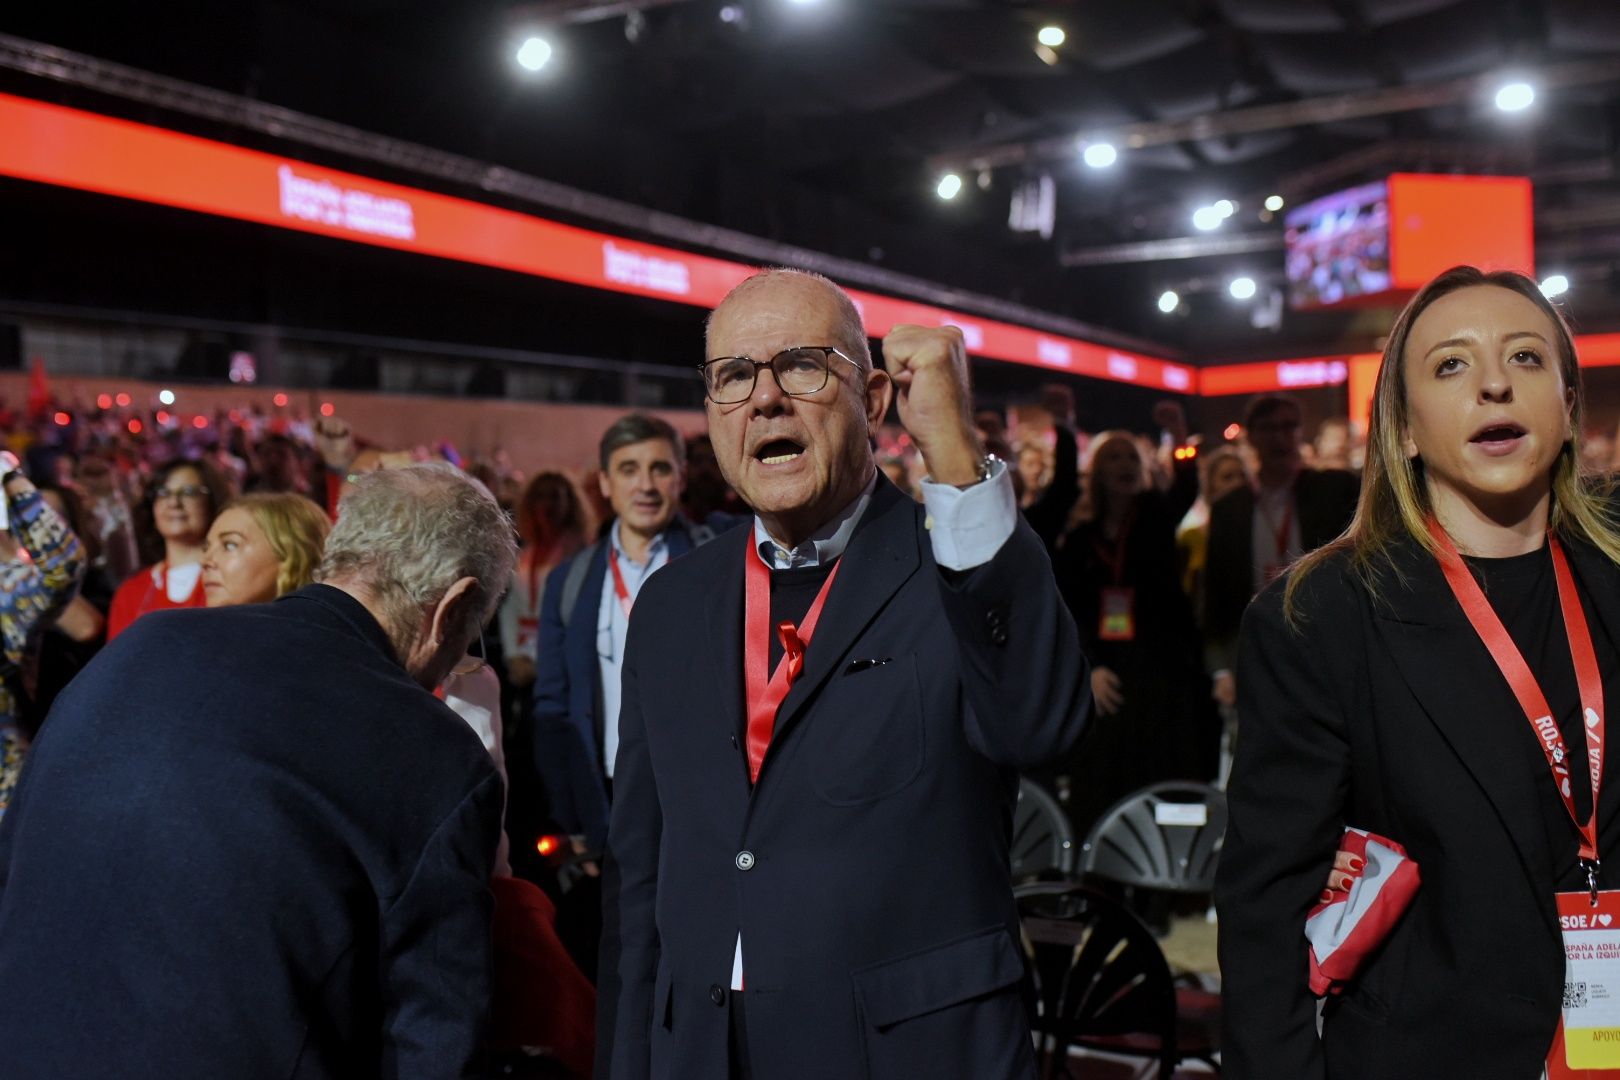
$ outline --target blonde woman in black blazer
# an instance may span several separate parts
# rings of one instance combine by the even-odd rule
[[[1565,967],[1554,894],[1586,888],[1587,874],[1577,858],[1578,836],[1527,717],[1442,572],[1438,552],[1453,544],[1542,688],[1568,745],[1577,812],[1587,816],[1592,802],[1580,699],[1554,578],[1552,534],[1566,551],[1608,701],[1620,701],[1620,544],[1605,495],[1579,476],[1580,383],[1571,336],[1558,312],[1528,277],[1461,267],[1442,275],[1419,292],[1394,325],[1377,385],[1360,501],[1352,528],[1259,595],[1245,616],[1239,658],[1242,725],[1230,787],[1231,814],[1218,887],[1227,1080],[1400,1080],[1444,1076],[1533,1080],[1541,1074],[1560,1016]],[[1421,868],[1422,884],[1410,909],[1342,994],[1328,998],[1318,1035],[1316,1002],[1307,986],[1306,915],[1318,899],[1347,824],[1401,842]],[[1620,887],[1620,783],[1603,787],[1597,819],[1599,853],[1616,852],[1598,885]]]

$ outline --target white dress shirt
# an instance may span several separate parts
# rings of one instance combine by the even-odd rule
[[[1256,491],[1251,552],[1256,592],[1269,583],[1268,573],[1293,562],[1303,554],[1300,525],[1293,485],[1274,488],[1259,487]],[[1285,551],[1278,552],[1277,539],[1285,520],[1289,523]]]
[[[619,602],[611,565],[606,568],[599,608],[597,631],[597,651],[600,668],[602,693],[603,765],[606,777],[612,779],[619,743],[618,728],[622,690],[621,681],[623,660],[628,627],[628,617]],[[609,540],[632,603],[649,576],[668,562],[668,546],[666,536],[660,533],[649,546],[645,563],[636,563],[626,554],[621,542],[620,523],[615,521],[610,531]]]
[[[961,572],[989,562],[1013,533],[1019,520],[1016,495],[1007,463],[996,460],[987,479],[963,489],[924,479],[921,486],[931,544],[936,562],[943,567]],[[841,557],[870,501],[876,482],[875,476],[863,492],[828,523],[796,547],[790,548],[771,537],[763,522],[756,516],[754,530],[756,548],[772,569],[785,570],[816,566]],[[735,945],[731,989],[738,992],[745,988],[740,930]]]

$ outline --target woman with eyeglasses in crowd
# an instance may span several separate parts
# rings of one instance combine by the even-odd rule
[[[141,616],[153,611],[205,607],[205,595],[200,583],[203,548],[210,526],[229,493],[206,465],[177,459],[159,468],[150,479],[147,497],[140,509],[137,524],[145,557],[156,561],[127,579],[116,592],[108,615],[107,638],[109,642]]]

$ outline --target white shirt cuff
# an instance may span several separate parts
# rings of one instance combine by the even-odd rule
[[[963,489],[925,479],[921,486],[935,560],[941,566],[950,570],[965,571],[990,562],[1015,530],[1018,518],[1017,501],[1010,471],[1006,463],[998,460],[992,465],[990,478]]]

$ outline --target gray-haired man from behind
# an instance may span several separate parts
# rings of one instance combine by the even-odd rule
[[[469,727],[430,693],[463,655],[509,579],[516,551],[510,527],[489,493],[447,465],[422,465],[365,476],[343,500],[317,583],[271,604],[153,614],[121,636],[62,694],[42,731],[0,833],[0,985],[27,989],[0,1016],[7,1078],[232,1079],[477,1076],[490,995],[489,880],[503,792],[489,757]]]

